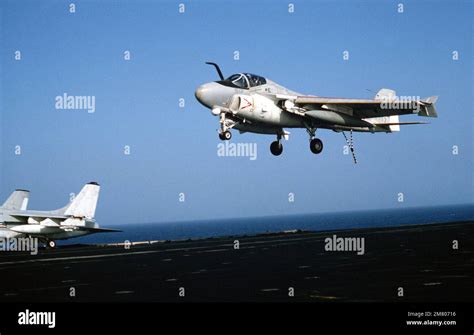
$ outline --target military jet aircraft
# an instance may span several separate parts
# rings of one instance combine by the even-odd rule
[[[96,182],[92,182],[85,185],[79,194],[67,205],[61,209],[50,211],[37,211],[27,210],[29,195],[29,191],[25,190],[15,190],[0,208],[0,238],[14,238],[28,236],[37,238],[53,249],[56,245],[55,240],[67,239],[101,232],[119,232],[119,230],[107,229],[99,228],[94,218],[97,203],[99,195],[100,187]]]
[[[400,125],[421,124],[425,122],[399,122],[399,115],[412,114],[429,117],[437,117],[437,113],[434,105],[438,97],[434,96],[422,100],[415,97],[397,97],[395,91],[390,89],[380,89],[373,99],[361,99],[333,98],[305,95],[290,90],[266,78],[248,73],[240,73],[234,74],[225,79],[217,63],[207,62],[207,64],[214,66],[219,76],[220,80],[204,84],[198,87],[195,92],[196,99],[206,107],[210,109],[212,114],[219,117],[220,126],[219,135],[220,140],[230,140],[232,136],[230,130],[234,128],[242,133],[246,132],[276,135],[276,141],[272,142],[270,148],[272,154],[277,156],[281,154],[283,150],[281,139],[288,139],[289,133],[283,128],[305,128],[309,136],[310,149],[315,155],[323,151],[323,142],[315,136],[317,128],[330,129],[337,132],[342,132],[351,151],[355,163],[358,163],[355,156],[352,132],[382,132],[389,133],[399,131]],[[346,136],[345,131],[350,132],[350,137]]]

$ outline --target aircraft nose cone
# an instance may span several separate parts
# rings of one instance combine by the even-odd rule
[[[196,89],[195,94],[196,99],[202,104],[206,106],[208,106],[207,101],[208,103],[209,89],[210,91],[209,84],[203,84]]]
[[[228,93],[223,87],[223,86],[215,82],[209,82],[198,87],[195,92],[195,95],[198,101],[206,107],[211,108],[217,105],[221,105],[224,103]]]

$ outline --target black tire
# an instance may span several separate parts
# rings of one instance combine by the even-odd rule
[[[222,133],[219,133],[219,139],[223,141],[225,140],[225,139]]]
[[[320,139],[316,138],[310,141],[310,149],[312,153],[317,154],[321,153],[323,149],[323,143]]]
[[[49,242],[47,243],[50,248],[55,248],[56,246],[56,242],[53,240],[49,240],[51,241],[47,241]]]
[[[222,134],[225,141],[226,140],[230,140],[232,137],[232,133],[230,131],[226,131]]]
[[[283,148],[282,144],[278,141],[275,141],[271,143],[270,150],[273,155],[278,156],[283,152]]]

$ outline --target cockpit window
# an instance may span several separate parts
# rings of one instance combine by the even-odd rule
[[[234,85],[235,84],[240,87],[243,88],[248,88],[249,85],[248,84],[247,79],[243,76],[241,76],[241,77],[234,81]]]
[[[250,87],[253,87],[262,85],[266,84],[266,80],[263,77],[252,74],[247,73],[245,74],[244,74],[247,78],[250,84]]]
[[[240,88],[246,89],[250,87],[254,87],[266,84],[266,82],[265,78],[252,74],[247,73],[239,74],[241,73],[237,74],[233,74],[228,78],[225,80],[230,82],[234,85]]]
[[[227,80],[231,82],[236,86],[240,88],[247,89],[249,86],[247,78],[242,74],[235,74],[231,76],[227,79]]]
[[[239,79],[241,76],[241,74],[234,74],[227,78],[228,81],[233,81]]]

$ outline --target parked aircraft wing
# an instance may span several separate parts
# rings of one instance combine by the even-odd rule
[[[30,218],[34,220],[39,222],[44,220],[49,219],[57,223],[59,223],[67,219],[69,217],[61,215],[56,215],[45,213],[30,211],[26,211],[24,212],[17,212],[9,213],[9,215],[16,218],[21,221],[27,222]]]

